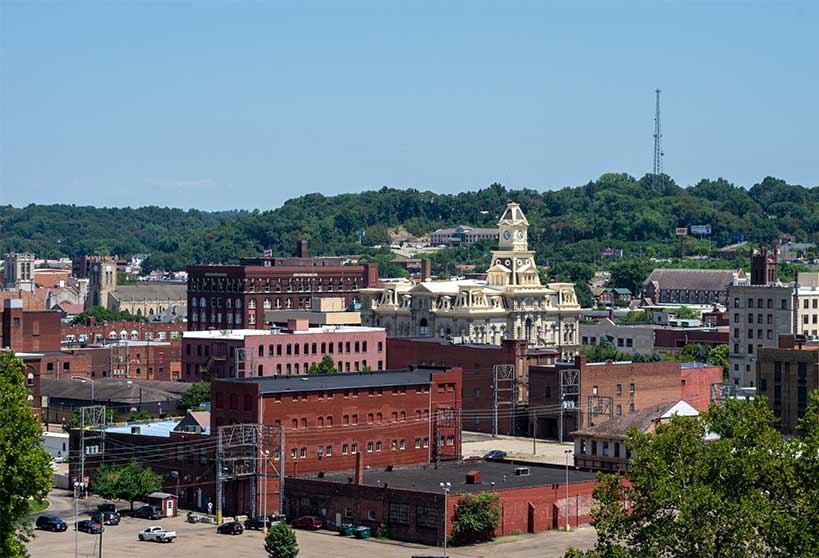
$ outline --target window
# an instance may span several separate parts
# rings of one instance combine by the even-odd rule
[[[405,450],[406,448],[406,441],[405,439],[401,439],[399,445],[400,450]]]
[[[634,412],[634,405],[635,404],[631,403],[629,405],[629,412],[632,413]]]
[[[372,441],[368,441],[367,444],[367,453],[372,453],[373,451],[373,443]]]
[[[333,445],[327,445],[325,451],[325,456],[328,457],[332,456]]]
[[[420,449],[421,445],[421,439],[422,438],[418,437],[416,438],[415,439],[415,449]]]
[[[602,456],[607,457],[608,457],[609,453],[609,443],[608,441],[604,441],[603,443],[602,441]]]
[[[176,461],[181,463],[184,459],[184,448],[181,446],[177,446],[176,450]]]
[[[396,451],[398,446],[397,444],[397,440],[396,439],[392,439],[394,440],[391,440],[391,451]]]
[[[622,384],[616,384],[616,395],[618,395],[618,396],[622,394]]]
[[[619,442],[614,442],[614,456],[615,458],[619,458],[620,456],[620,446]]]
[[[376,520],[376,516],[374,511],[372,510],[368,510],[368,520],[370,521],[374,521]]]
[[[351,446],[351,453],[353,454],[357,453],[357,443],[352,443]]]
[[[426,436],[423,440],[423,448],[428,448],[429,446],[429,438],[427,437]]]
[[[409,525],[409,504],[390,504],[389,506],[389,523]]]
[[[617,416],[621,416],[622,414],[622,407],[619,403],[616,407],[616,414]]]
[[[376,444],[376,452],[380,452],[381,451],[383,446],[381,441],[377,441]]]
[[[633,395],[635,392],[635,385],[634,383],[630,383],[629,386],[629,391],[630,395]]]
[[[426,506],[416,506],[416,511],[415,516],[416,526],[426,528],[437,529],[439,525],[438,515],[436,507]]]
[[[342,455],[348,455],[349,449],[349,445],[348,443],[344,443],[342,446]]]
[[[296,459],[297,457],[297,448],[292,448],[291,451],[291,458]]]
[[[597,454],[597,443],[596,441],[592,441],[591,444],[591,455],[596,456]]]
[[[306,447],[302,447],[300,451],[300,457],[302,458],[306,458],[307,454],[307,449]]]

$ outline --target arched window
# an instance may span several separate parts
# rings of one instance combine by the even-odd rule
[[[428,321],[424,318],[420,320],[419,325],[419,331],[420,335],[428,335],[429,333]]]
[[[120,340],[128,340],[128,333],[126,330],[122,330],[119,336]]]
[[[250,298],[248,302],[248,308],[252,310],[256,309],[256,299],[254,298]]]
[[[207,302],[205,297],[201,297],[199,302],[199,306],[202,308],[206,308],[207,306]]]
[[[272,307],[272,300],[269,298],[265,298],[264,301],[264,309],[266,310],[270,310]]]
[[[234,305],[236,309],[241,309],[242,307],[242,302],[241,298],[236,298],[235,301]]]
[[[196,308],[198,304],[198,299],[195,297],[194,296],[191,300],[191,306],[194,308]]]
[[[135,341],[139,340],[139,335],[138,331],[134,330],[132,330],[130,334],[131,340]]]
[[[226,302],[226,306],[227,308],[231,308],[232,306],[232,299],[228,298],[227,298],[225,302]]]

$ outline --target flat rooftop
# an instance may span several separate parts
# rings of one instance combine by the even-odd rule
[[[286,328],[278,329],[246,329],[187,331],[183,332],[183,339],[233,339],[240,340],[250,336],[302,335],[307,334],[340,334],[345,333],[350,334],[385,331],[383,328],[361,326],[339,325],[326,325],[328,326],[309,327],[302,330],[290,330]]]
[[[524,464],[477,460],[473,461],[447,462],[439,464],[437,469],[432,464],[413,467],[395,468],[391,471],[380,469],[369,469],[364,472],[363,484],[367,486],[383,486],[387,483],[390,488],[441,493],[440,482],[451,482],[451,493],[456,494],[477,493],[491,491],[493,482],[495,491],[511,489],[566,484],[566,472],[565,467],[536,464]],[[354,471],[325,473],[323,479],[319,479],[317,475],[299,477],[347,484],[350,477],[354,477]],[[594,480],[596,473],[580,471],[569,468],[569,483],[584,482]],[[466,474],[471,471],[479,471],[481,483],[477,484],[466,484]],[[530,475],[515,475],[515,468],[528,467]]]
[[[227,378],[214,380],[220,382],[234,382],[255,383],[259,384],[261,393],[266,394],[289,392],[313,391],[379,387],[406,386],[431,383],[433,374],[447,370],[447,367],[428,367],[411,370],[406,369],[369,372],[345,372],[299,376],[273,376],[238,378]]]
[[[128,434],[132,433],[132,427],[139,427],[139,435],[145,436],[166,437],[170,438],[170,434],[176,427],[181,419],[178,418],[174,419],[143,422],[111,426],[106,428],[105,431],[111,433],[123,433]]]

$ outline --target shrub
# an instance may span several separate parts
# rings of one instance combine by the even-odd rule
[[[494,493],[475,494],[467,494],[463,496],[456,507],[451,539],[454,544],[458,545],[491,540],[494,536],[494,532],[500,523],[501,511],[499,496]]]

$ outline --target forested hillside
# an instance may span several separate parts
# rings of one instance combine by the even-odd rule
[[[530,220],[530,239],[540,261],[594,261],[605,247],[626,249],[626,255],[673,255],[678,248],[674,227],[708,224],[713,226],[712,247],[732,242],[740,234],[750,241],[775,241],[783,233],[791,233],[801,240],[819,240],[819,189],[792,185],[771,177],[747,190],[723,180],[704,180],[688,189],[677,186],[668,176],[661,190],[652,190],[649,175],[639,180],[624,174],[607,174],[583,186],[552,191],[508,190],[496,184],[477,191],[451,195],[385,188],[375,191],[329,197],[314,193],[289,200],[283,206],[271,211],[230,211],[214,213],[152,207],[132,208],[99,208],[59,205],[0,208],[0,250],[30,250],[47,257],[105,254],[152,253],[149,268],[179,269],[190,263],[235,262],[240,257],[271,248],[275,254],[291,254],[295,239],[308,238],[312,252],[326,255],[361,252],[356,233],[365,229],[364,247],[388,242],[387,228],[402,225],[415,234],[423,234],[441,226],[461,224],[493,226],[507,201],[519,201]],[[689,237],[686,248],[687,253],[706,252],[706,243]],[[482,260],[482,253],[469,253],[467,260]]]

